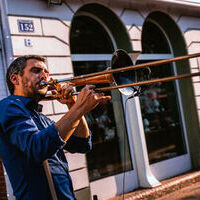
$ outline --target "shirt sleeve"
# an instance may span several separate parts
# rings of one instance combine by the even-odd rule
[[[71,153],[85,153],[89,152],[92,148],[91,133],[90,136],[86,138],[77,137],[73,135],[72,135],[66,143],[66,146],[65,144],[64,149]]]
[[[34,122],[31,118],[29,114],[27,113],[23,107],[14,102],[9,102],[4,105],[1,111],[0,116],[0,124],[2,131],[3,137],[10,143],[15,146],[18,150],[26,155],[27,159],[31,159],[37,162],[41,162],[50,157],[59,149],[65,145],[65,142],[61,139],[55,126],[53,123],[49,126],[43,130],[39,130]]]

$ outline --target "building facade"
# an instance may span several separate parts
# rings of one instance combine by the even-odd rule
[[[0,4],[1,17],[0,38],[1,42],[0,55],[0,79],[2,87],[0,94],[1,99],[9,95],[5,82],[5,75],[7,67],[13,59],[26,54],[34,54],[41,55],[46,58],[51,77],[58,79],[80,75],[104,70],[111,65],[112,53],[119,48],[128,52],[132,58],[135,65],[200,52],[200,2],[193,0],[188,1],[172,0],[126,0],[122,1],[116,0],[65,0],[61,1],[31,0],[2,0]],[[100,106],[86,116],[89,126],[93,133],[93,150],[86,155],[66,153],[77,197],[81,200],[92,199],[104,200],[126,192],[132,191],[140,187],[154,187],[160,185],[160,181],[200,167],[200,84],[200,76],[191,78],[149,85],[139,97],[129,99],[116,90],[111,91],[112,99],[108,104]],[[200,72],[200,57],[192,59],[151,67],[153,79],[190,73]],[[67,112],[66,107],[54,100],[41,102],[44,106],[44,114],[56,121]],[[2,166],[0,170],[0,181],[6,184],[0,184],[0,199],[15,199],[7,176]]]

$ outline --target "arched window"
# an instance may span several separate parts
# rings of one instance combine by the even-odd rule
[[[124,145],[128,146],[124,116],[122,103],[121,102],[121,96],[118,91],[113,91],[106,94],[112,95],[112,101],[104,105],[100,105],[86,116],[87,121],[92,132],[93,144],[93,150],[87,154],[87,159],[90,181],[96,180],[105,177],[121,173],[125,170],[132,170],[132,163],[130,157],[130,152],[127,146],[125,155],[124,152]],[[70,42],[74,72],[75,76],[100,71],[106,70],[106,68],[110,66],[110,61],[113,53],[116,48],[116,43],[112,33],[103,21],[92,13],[84,11],[79,11],[76,15],[73,20],[72,24]],[[126,161],[126,166],[124,169],[124,161]]]
[[[185,144],[184,131],[184,126],[183,117],[180,108],[180,99],[178,86],[176,81],[170,82],[164,82],[150,85],[144,93],[140,97],[141,109],[143,121],[146,140],[148,153],[150,164],[158,162],[164,160],[176,157],[187,153]],[[151,19],[147,19],[143,26],[142,38],[143,56],[141,56],[137,63],[141,63],[163,59],[167,59],[173,57],[174,53],[168,37],[165,31],[155,20]],[[164,77],[173,76],[176,72],[176,65],[172,63],[168,64],[151,67],[152,75],[152,79],[160,78]]]

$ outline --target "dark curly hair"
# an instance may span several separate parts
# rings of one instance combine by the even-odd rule
[[[14,86],[10,79],[11,75],[14,74],[18,74],[22,76],[24,72],[24,68],[26,67],[27,61],[27,60],[31,59],[35,59],[43,62],[46,62],[45,58],[37,55],[27,55],[19,57],[12,62],[9,67],[6,74],[6,80],[8,88],[11,94],[15,93],[14,92]]]

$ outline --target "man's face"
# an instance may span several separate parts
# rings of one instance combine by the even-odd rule
[[[41,81],[47,81],[47,79],[49,75],[49,73],[44,62],[40,61],[36,59],[29,59],[28,61],[27,59],[27,64],[25,68],[24,67],[24,72],[22,76],[19,75],[19,86],[22,91],[21,91],[24,96],[31,97],[39,100],[44,97],[48,89],[48,87],[43,87],[40,85]]]

